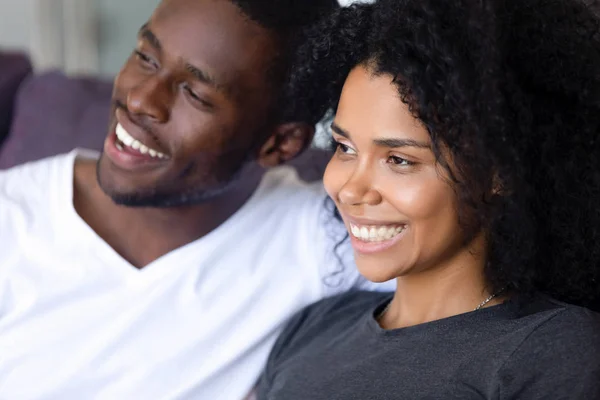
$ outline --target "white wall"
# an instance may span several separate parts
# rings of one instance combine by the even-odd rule
[[[104,75],[111,75],[117,72],[135,45],[137,32],[141,26],[149,17],[160,0],[95,0],[97,9],[99,24],[99,59],[100,63],[99,72]],[[356,0],[339,0],[342,5],[349,4]]]
[[[61,68],[71,72],[93,73],[110,76],[116,73],[135,45],[136,35],[139,28],[147,19],[160,0],[0,0],[0,49],[22,50],[30,54],[37,69]]]
[[[113,75],[118,71],[125,60],[132,51],[136,43],[136,38],[139,28],[145,23],[160,0],[95,0],[98,14],[97,16],[99,23],[98,49],[100,65],[99,72],[104,75]]]
[[[148,18],[160,0],[0,0],[0,48],[20,49],[29,53],[37,69],[59,68],[72,73],[87,73],[111,76],[117,72],[132,50],[135,43],[137,31]],[[346,5],[356,0],[339,0],[342,5]]]
[[[0,0],[0,48],[23,49],[29,49],[30,33],[30,29],[32,21],[32,0]]]

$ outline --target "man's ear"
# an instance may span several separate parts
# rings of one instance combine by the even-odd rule
[[[498,172],[495,172],[492,181],[492,187],[491,192],[493,196],[504,196],[508,193],[506,189],[503,181],[499,175]]]
[[[308,147],[312,141],[315,132],[315,128],[307,123],[301,122],[291,122],[278,125],[274,128],[273,132],[261,149],[258,156],[258,161],[261,166],[266,168],[277,166],[293,159]]]

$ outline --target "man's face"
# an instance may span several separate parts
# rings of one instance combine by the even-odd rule
[[[214,198],[235,183],[250,159],[254,157],[264,137],[272,92],[266,83],[267,72],[277,50],[277,44],[268,31],[246,18],[235,5],[226,0],[163,0],[148,22],[140,31],[136,48],[115,80],[110,129],[98,167],[98,177],[101,187],[117,203],[134,206],[174,206],[197,203]]]

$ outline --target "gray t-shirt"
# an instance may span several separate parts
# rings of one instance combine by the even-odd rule
[[[293,318],[278,340],[269,358],[265,372],[258,386],[258,398],[271,400],[400,399],[600,399],[600,315],[588,310],[559,302],[542,295],[537,295],[523,306],[516,298],[499,305],[415,326],[393,330],[383,330],[374,318],[391,299],[391,294],[352,292],[322,301],[302,311]]]

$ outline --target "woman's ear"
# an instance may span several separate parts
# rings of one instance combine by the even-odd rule
[[[260,150],[258,157],[258,161],[261,166],[266,168],[277,166],[293,159],[308,147],[312,141],[315,131],[315,127],[303,122],[291,122],[276,126],[272,134],[267,140]]]

